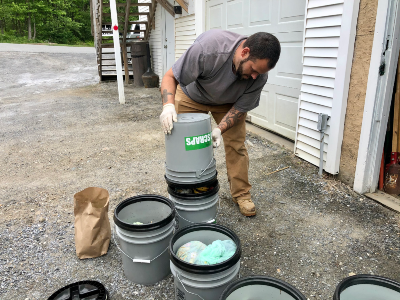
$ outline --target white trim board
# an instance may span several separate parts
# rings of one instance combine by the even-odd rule
[[[319,147],[320,134],[317,129],[318,113],[328,114],[331,118],[328,122],[329,134],[324,136],[324,171],[333,174],[337,174],[339,169],[345,118],[354,48],[359,7],[360,0],[336,0],[334,5],[329,1],[323,2],[307,1],[303,48],[303,71],[296,129],[295,148],[296,155],[314,164],[319,165],[320,152]],[[307,120],[309,135],[312,143],[306,141],[300,133],[303,122]]]
[[[206,30],[206,0],[195,0],[195,10],[194,8],[195,14],[195,25],[196,37],[197,37]]]
[[[374,193],[369,193],[365,194],[365,196],[374,200],[389,208],[398,212],[400,212],[400,200],[392,196],[381,191],[378,191]]]
[[[350,78],[353,57],[359,6],[359,0],[348,0],[344,2],[342,20],[339,43],[334,90],[330,124],[329,142],[327,152],[327,159],[325,169],[329,173],[334,174],[338,173],[339,169],[343,137],[344,127],[344,123],[346,112]]]
[[[396,68],[399,51],[399,44],[398,39],[400,23],[399,4],[399,0],[379,0],[378,5],[374,35],[365,101],[358,153],[354,184],[353,188],[357,193],[373,192],[376,190],[385,135],[383,133],[386,129],[390,107]],[[384,76],[379,76],[378,70],[383,59],[385,60],[386,68]],[[389,46],[384,56],[383,52],[388,37],[390,41]]]

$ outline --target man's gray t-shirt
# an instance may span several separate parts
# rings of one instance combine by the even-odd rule
[[[240,44],[246,37],[233,32],[218,29],[214,29],[201,34],[189,48],[175,63],[172,67],[173,74],[180,85],[184,93],[191,99],[196,102],[207,105],[221,105],[230,103],[234,103],[234,107],[241,112],[246,112],[258,106],[260,98],[260,93],[268,78],[268,74],[261,74],[255,80],[251,78],[242,80],[232,72],[232,61],[236,50]]]

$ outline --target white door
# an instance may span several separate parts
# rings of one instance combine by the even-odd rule
[[[162,9],[162,34],[163,66],[164,70],[163,71],[163,75],[171,68],[175,61],[175,48],[174,21],[174,17],[170,14],[164,9]]]
[[[295,139],[298,105],[302,75],[302,54],[305,8],[306,0],[208,0],[206,11],[206,30],[217,28],[233,31],[248,36],[254,33],[263,31],[273,34],[279,39],[282,48],[280,59],[275,68],[269,72],[269,79],[261,94],[260,105],[249,113],[252,122],[291,139]]]

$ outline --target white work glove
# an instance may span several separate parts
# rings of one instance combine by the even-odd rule
[[[220,145],[222,138],[221,130],[219,128],[215,128],[212,132],[213,148],[218,148]]]
[[[163,110],[160,116],[160,121],[163,128],[164,133],[167,134],[171,134],[171,131],[173,127],[173,122],[177,122],[177,114],[175,109],[175,105],[171,103],[169,103],[163,106]]]

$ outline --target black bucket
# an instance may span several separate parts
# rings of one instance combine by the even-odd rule
[[[104,286],[100,282],[94,281],[81,281],[66,286],[60,289],[50,296],[47,300],[69,300],[73,299],[92,300],[109,300],[110,298],[108,292]]]
[[[378,299],[387,300],[400,300],[400,283],[388,278],[373,275],[365,274],[361,274],[349,277],[348,277],[341,281],[336,288],[333,300],[374,300]]]
[[[262,276],[249,276],[231,283],[224,291],[219,299],[222,300],[242,300],[246,299],[257,300],[273,299],[276,300],[306,300],[305,296],[301,294],[298,290],[289,284],[281,280],[272,277]]]

